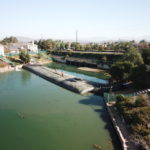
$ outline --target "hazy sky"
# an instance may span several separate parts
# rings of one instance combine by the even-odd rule
[[[44,38],[56,38],[73,39],[75,35],[75,30],[78,30],[80,38],[86,38],[107,37],[111,39],[117,38],[128,37],[134,37],[145,36],[150,35],[150,0],[0,0],[0,37],[10,36],[11,35],[18,36],[22,36],[34,38],[40,38],[42,33]]]

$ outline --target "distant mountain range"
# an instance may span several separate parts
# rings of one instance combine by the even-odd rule
[[[29,42],[34,40],[38,40],[37,39],[26,37],[19,36],[15,37],[17,38],[19,42]]]
[[[83,43],[95,42],[99,43],[111,41],[129,41],[133,40],[138,41],[143,40],[150,41],[150,35],[145,35],[147,36],[135,37],[124,37],[116,38],[100,37],[90,37],[82,38],[78,37],[78,42]],[[40,40],[37,38],[38,39],[34,38],[31,38],[27,37],[17,36],[17,39],[21,42],[29,42],[33,40]],[[65,38],[63,39],[59,38],[61,39],[50,38],[56,40],[61,40],[65,42],[72,42],[76,40],[74,39],[65,39]]]

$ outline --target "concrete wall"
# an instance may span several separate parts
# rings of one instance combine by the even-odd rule
[[[106,105],[107,110],[111,120],[114,128],[117,134],[121,144],[122,150],[128,150],[128,146],[127,146],[125,138],[124,138],[122,133],[118,125],[117,124],[115,119],[108,105],[108,103],[105,103]]]

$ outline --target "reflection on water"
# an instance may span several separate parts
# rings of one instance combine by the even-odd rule
[[[23,71],[25,70],[21,71],[21,75],[22,83],[25,84],[30,81],[31,77],[31,73],[30,73],[27,71]]]
[[[47,81],[31,73],[26,71],[20,72],[13,72],[1,75],[0,76],[0,141],[2,150],[90,150],[94,149],[93,144],[101,145],[102,150],[120,150],[116,144],[118,144],[110,123],[101,97],[96,96],[92,95],[83,96],[66,90]]]

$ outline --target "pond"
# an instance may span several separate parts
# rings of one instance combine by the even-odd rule
[[[2,150],[94,150],[93,144],[97,144],[101,146],[103,150],[120,150],[118,140],[115,134],[109,119],[108,115],[101,97],[93,95],[82,96],[64,89],[45,80],[27,71],[24,70],[19,72],[14,72],[4,73],[0,74],[0,142],[0,146]]]

